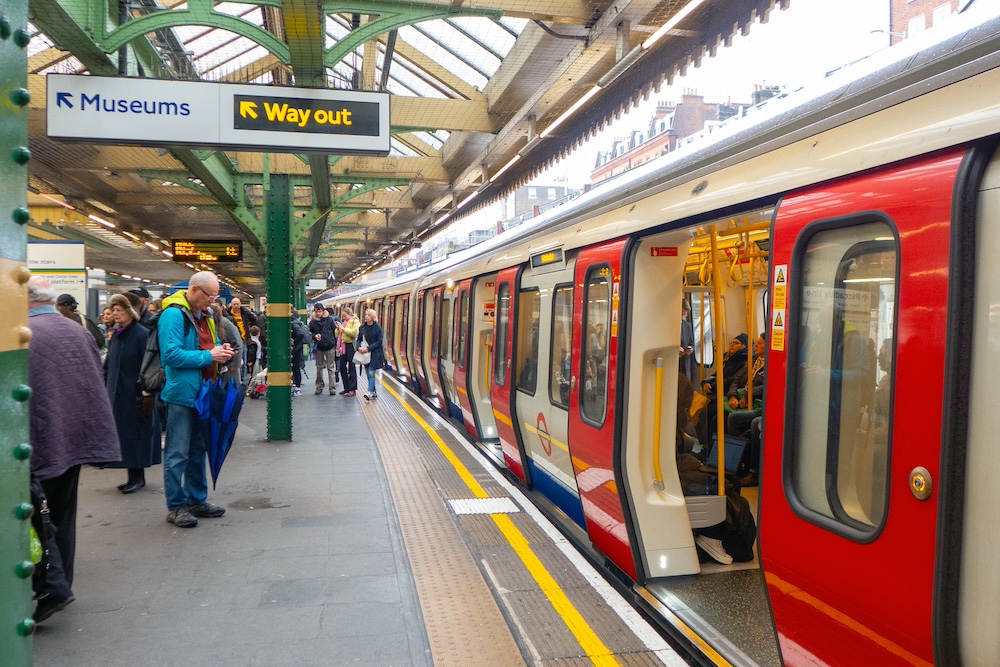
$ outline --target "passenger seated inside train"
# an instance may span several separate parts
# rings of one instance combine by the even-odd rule
[[[743,460],[745,464],[746,472],[740,482],[745,486],[755,486],[759,483],[758,476],[761,447],[761,421],[764,411],[763,405],[765,370],[766,333],[761,335],[754,344],[754,360],[749,380],[747,376],[748,368],[744,365],[734,378],[727,394],[729,408],[733,411],[728,415],[726,428],[729,434],[746,439],[748,443]]]
[[[696,420],[699,440],[704,443],[710,443],[716,429],[716,421],[714,417],[717,409],[715,391],[717,382],[715,373],[705,379],[701,385],[701,393],[709,399],[701,418]],[[747,364],[747,347],[748,339],[747,334],[741,333],[730,341],[729,350],[724,357],[723,364],[723,379],[727,384],[741,368],[745,371]]]

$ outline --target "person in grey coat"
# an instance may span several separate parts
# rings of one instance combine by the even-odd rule
[[[104,388],[100,358],[91,336],[85,328],[61,315],[54,306],[56,294],[47,281],[35,275],[28,282],[29,327],[32,333],[28,356],[28,373],[31,392],[29,407],[32,478],[39,480],[47,498],[52,522],[56,530],[57,553],[51,557],[60,559],[67,586],[42,592],[34,614],[35,622],[41,622],[73,601],[71,587],[73,583],[78,485],[81,465],[106,463],[120,460],[119,441],[108,395]]]

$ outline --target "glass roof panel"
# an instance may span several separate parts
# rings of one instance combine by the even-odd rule
[[[416,131],[412,134],[426,143],[439,150],[443,144],[443,142],[433,135],[429,133],[421,131]]]
[[[422,78],[416,75],[403,66],[396,66],[395,57],[390,70],[390,81],[395,81],[404,86],[409,91],[409,96],[413,96],[435,98],[446,98],[446,95]],[[380,51],[378,62],[378,74],[377,79],[380,78],[384,65],[384,53]]]
[[[457,17],[449,21],[454,25],[465,32],[472,38],[495,53],[505,57],[513,46],[516,38],[508,32],[499,28],[495,22],[489,19],[474,17]]]
[[[501,58],[463,33],[452,25],[442,20],[422,22],[414,27],[418,30],[460,58],[469,65],[481,73],[488,75],[492,75],[502,62]]]
[[[26,27],[29,35],[31,35],[31,39],[27,47],[26,51],[29,58],[45,50],[54,46],[53,42],[45,35],[38,32],[37,28],[29,22]]]
[[[418,152],[414,151],[394,137],[390,137],[390,142],[391,148],[393,153],[400,156],[418,157],[422,156]]]
[[[196,51],[195,62],[200,74],[204,75],[209,72],[256,48],[263,49],[264,53],[256,57],[260,58],[267,54],[267,50],[248,39],[223,30],[215,30],[210,36],[206,36],[206,39],[217,34],[224,39],[212,48],[201,52]]]
[[[405,26],[399,30],[399,35],[406,42],[424,53],[464,81],[480,90],[484,88],[488,81],[487,77],[477,71],[462,60],[450,53],[444,48],[419,32],[413,26]]]
[[[267,49],[254,43],[249,40],[245,40],[253,47],[246,52],[237,55],[229,60],[222,63],[217,67],[211,70],[206,70],[202,75],[211,75],[207,77],[213,80],[217,80],[265,57],[268,55]]]

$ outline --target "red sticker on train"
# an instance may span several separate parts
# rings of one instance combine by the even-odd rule
[[[678,247],[651,247],[651,257],[674,257],[678,256]]]

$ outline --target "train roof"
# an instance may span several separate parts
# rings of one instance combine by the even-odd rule
[[[774,204],[784,192],[996,133],[1000,127],[1000,106],[994,92],[1000,89],[1000,3],[979,3],[941,26],[830,73],[822,82],[759,105],[744,117],[719,124],[707,136],[605,182],[576,199],[416,273],[346,295],[344,301],[393,292],[406,285],[430,286],[492,272],[527,261],[531,254],[558,247],[568,250],[735,206]]]

